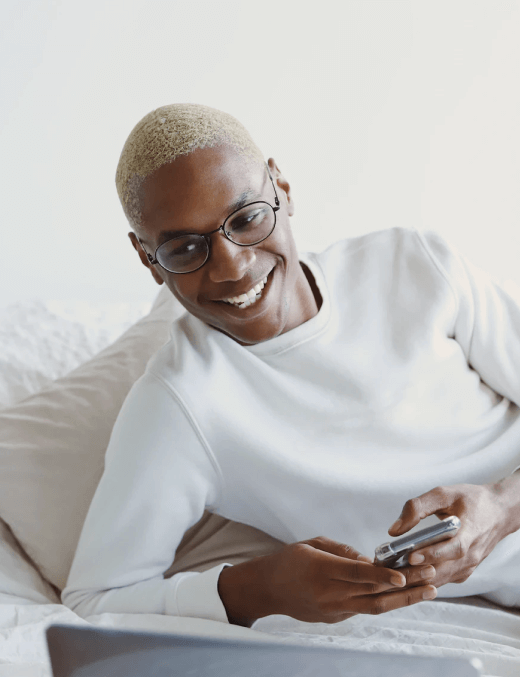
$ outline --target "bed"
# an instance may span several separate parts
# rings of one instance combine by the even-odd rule
[[[520,675],[520,610],[507,608],[483,598],[438,599],[378,616],[358,616],[337,624],[312,624],[277,615],[258,620],[250,629],[198,618],[180,618],[162,615],[107,613],[83,619],[59,602],[89,503],[103,471],[103,457],[115,418],[131,385],[141,375],[150,356],[166,341],[169,324],[184,311],[164,286],[153,303],[90,304],[35,300],[16,303],[0,311],[2,349],[0,375],[0,677],[51,677],[44,633],[47,626],[56,623],[138,629],[309,645],[314,644],[376,652],[465,657],[480,665],[484,675],[510,677]],[[221,562],[238,563],[276,550],[284,544],[254,529],[205,512],[199,523],[187,531],[164,578],[180,571],[203,571]]]

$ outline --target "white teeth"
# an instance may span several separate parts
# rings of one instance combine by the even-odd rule
[[[226,299],[223,299],[223,301],[233,304],[237,305],[241,308],[245,308],[252,304],[256,301],[256,297],[262,290],[267,282],[268,275],[264,279],[253,288],[246,293],[241,295]]]

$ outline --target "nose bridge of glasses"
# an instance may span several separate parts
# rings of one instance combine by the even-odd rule
[[[203,236],[207,239],[209,245],[211,239],[211,235],[212,235],[220,231],[222,231],[222,235],[226,236],[225,235],[225,228],[224,230],[225,221],[224,223],[214,230],[204,234]]]

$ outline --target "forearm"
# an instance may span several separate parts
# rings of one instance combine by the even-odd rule
[[[269,565],[270,555],[255,558],[246,562],[230,567],[224,568],[219,576],[218,585],[218,592],[226,611],[230,623],[250,628],[257,619],[276,613],[269,591]]]
[[[504,526],[505,536],[520,530],[520,469],[514,473],[491,485],[490,487],[495,497],[497,504],[503,509],[506,516]]]

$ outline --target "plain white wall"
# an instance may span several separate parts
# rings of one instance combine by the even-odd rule
[[[121,149],[132,127],[151,109],[173,102],[200,102],[232,113],[246,125],[267,157],[273,156],[291,183],[296,205],[293,228],[299,248],[321,250],[335,240],[398,225],[437,229],[473,261],[496,276],[520,282],[518,263],[520,208],[520,2],[509,0],[347,0],[295,1],[179,0],[4,0],[0,6],[0,139],[1,265],[0,306],[28,298],[105,301],[150,301],[159,290],[131,247],[127,225],[116,194],[114,176]]]

